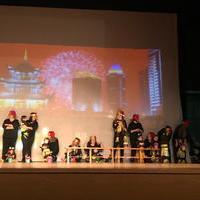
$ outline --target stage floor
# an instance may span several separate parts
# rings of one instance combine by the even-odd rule
[[[29,200],[58,199],[70,199],[77,200],[84,199],[91,200],[102,199],[109,200],[113,199],[117,200],[128,199],[151,199],[151,195],[154,200],[180,200],[200,200],[200,194],[199,190],[200,180],[200,165],[196,164],[144,164],[126,163],[122,164],[118,163],[114,164],[110,163],[88,164],[90,163],[52,163],[34,162],[29,164],[17,162],[19,163],[0,163],[0,190],[2,199],[17,199],[24,200],[28,198]]]
[[[85,163],[62,163],[64,162],[50,163],[39,162],[27,163],[16,162],[14,163],[0,163],[0,173],[81,173],[85,174],[92,173],[97,174],[95,173],[120,174],[200,174],[200,164],[150,164],[120,163],[91,163],[93,164]]]

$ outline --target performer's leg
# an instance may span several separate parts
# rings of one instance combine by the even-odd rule
[[[21,138],[23,146],[22,153],[22,162],[25,162],[25,157],[27,153],[27,139],[22,136]]]
[[[178,162],[177,155],[178,148],[177,147],[175,144],[175,142],[173,142],[173,150],[174,162],[177,163]]]
[[[55,155],[53,155],[53,162],[57,162],[57,156]]]
[[[11,138],[9,141],[9,145],[10,147],[14,147],[15,149],[16,146],[17,138]]]
[[[124,150],[120,150],[120,156],[123,157],[124,155]],[[123,163],[124,158],[120,158],[120,162]],[[121,148],[123,148],[122,146]]]
[[[131,148],[135,148],[135,140],[133,136],[134,135],[130,135],[130,140]],[[130,162],[134,162],[134,158],[132,158],[136,156],[136,150],[131,150],[131,155],[132,159],[131,157]]]
[[[34,137],[30,137],[29,139],[28,137],[27,144],[27,155],[31,157],[32,159],[32,146],[34,141]]]
[[[9,138],[7,138],[3,137],[3,142],[2,155],[2,159],[5,160],[6,159],[6,155],[8,151],[9,147]]]

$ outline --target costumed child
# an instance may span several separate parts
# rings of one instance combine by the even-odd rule
[[[52,154],[51,153],[53,161],[54,162],[58,161],[57,160],[57,156],[59,152],[59,142],[57,137],[55,137],[55,133],[54,131],[50,131],[48,132],[49,140],[49,148]]]
[[[172,138],[174,154],[174,159],[175,163],[179,163],[180,161],[178,157],[177,157],[180,152],[181,151],[181,147],[183,144],[183,148],[186,154],[187,154],[188,150],[189,152],[188,144],[192,141],[191,138],[189,131],[189,128],[191,121],[187,120],[183,120],[181,124],[176,127]],[[187,160],[186,157],[185,159]],[[178,152],[179,150],[179,153]]]
[[[158,132],[158,136],[161,152],[161,162],[164,163],[169,163],[171,162],[171,158],[170,143],[171,138],[172,134],[172,128],[169,126],[167,126],[165,127]]]
[[[44,141],[41,147],[42,153],[43,158],[44,162],[52,162],[53,161],[52,154],[52,153],[49,146],[50,140],[47,136],[44,140]]]
[[[131,148],[137,148],[137,146],[138,138],[141,137],[144,131],[142,124],[140,122],[140,118],[139,114],[134,114],[132,117],[132,118],[128,126],[128,131],[130,139],[130,142]],[[131,150],[131,157],[133,157],[129,160],[132,162],[137,161],[137,157],[136,160],[134,157],[136,156],[136,152],[138,151],[135,150]]]
[[[8,151],[6,155],[6,160],[4,161],[10,163],[14,161],[15,161],[16,157],[15,148],[13,147],[9,147]]]
[[[72,143],[73,144],[69,145],[70,149],[67,149],[65,153],[65,161],[68,161],[69,160],[69,162],[81,162],[82,158],[82,150],[80,148],[80,140],[77,136],[72,142]],[[69,154],[69,158],[68,157]],[[75,148],[72,148],[73,147]]]
[[[144,143],[143,136],[142,135],[138,137],[136,143],[136,148],[138,148],[138,150],[136,152],[136,157],[138,161],[138,162],[143,163],[144,162],[145,154],[144,149],[143,151],[144,147]]]
[[[91,149],[91,158],[93,162],[101,162],[103,159],[102,151],[104,150],[100,149],[99,148],[101,148],[101,144],[97,142],[97,140],[96,136],[91,136],[89,142],[88,140],[87,147],[90,148],[94,148],[94,149]],[[86,161],[87,162],[89,162],[90,158],[89,159],[90,154],[90,150],[88,149],[86,149],[85,152],[87,156]],[[99,149],[95,149],[96,148],[97,148]]]
[[[176,157],[177,157],[177,162],[180,163],[187,163],[186,158],[186,145],[183,143],[179,142],[179,146]]]
[[[127,145],[127,123],[126,123],[124,111],[120,110],[118,110],[116,114],[116,116],[114,120],[113,121],[113,125],[112,123],[114,135],[113,147],[116,148],[124,148],[124,145]],[[122,149],[119,150],[115,149],[114,152],[114,161],[118,161],[122,162],[125,160],[121,157],[124,157],[124,150]]]
[[[157,135],[155,135],[153,141],[153,150],[151,152],[151,159],[152,163],[159,163],[160,161],[160,154],[159,143],[158,139],[159,140]]]
[[[149,132],[147,135],[146,139],[144,141],[144,147],[149,149],[147,150],[145,150],[145,160],[144,158],[145,163],[150,163],[152,162],[151,158],[152,154],[152,152],[151,148],[153,148],[154,142],[155,133],[153,132]]]

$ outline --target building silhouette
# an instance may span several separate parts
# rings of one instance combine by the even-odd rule
[[[1,107],[6,107],[27,108],[36,108],[47,105],[48,99],[43,94],[44,84],[40,79],[40,69],[31,65],[28,60],[27,51],[25,50],[23,61],[19,64],[15,66],[13,66],[9,65],[8,68],[9,78],[0,77],[0,82],[2,90],[2,91],[0,95],[0,103]]]
[[[117,64],[113,65],[112,65],[108,72],[107,77],[107,90],[108,102],[109,110],[115,112],[117,109],[122,108],[126,108],[127,105],[125,95],[125,76],[121,66]]]
[[[150,113],[151,115],[158,114],[161,112],[162,106],[162,88],[161,65],[161,61],[160,50],[158,49],[150,49],[149,51],[149,55],[148,74],[149,89]]]
[[[78,72],[72,80],[72,99],[73,109],[77,111],[91,111],[98,112],[102,111],[101,89],[102,85],[101,84],[101,79],[95,75],[91,73],[85,72]]]

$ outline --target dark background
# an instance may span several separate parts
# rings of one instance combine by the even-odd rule
[[[86,9],[109,10],[116,10],[150,12],[159,12],[176,13],[178,21],[179,65],[180,89],[181,100],[183,111],[183,118],[191,120],[192,122],[191,127],[190,125],[191,132],[197,142],[200,141],[200,83],[198,71],[200,58],[199,55],[200,42],[199,41],[200,32],[199,27],[199,19],[200,15],[198,11],[197,1],[163,0],[137,0],[131,1],[123,0],[108,0],[104,2],[98,0],[94,1],[82,0],[1,0],[0,5],[32,6],[49,7],[65,8]]]

